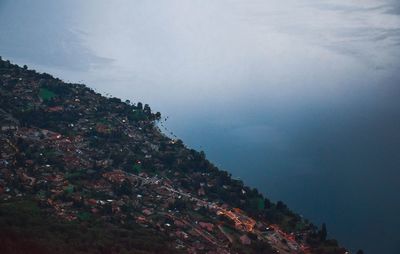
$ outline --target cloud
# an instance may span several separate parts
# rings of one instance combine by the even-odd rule
[[[245,96],[252,97],[250,104],[275,103],[283,106],[301,98],[329,96],[340,91],[347,90],[346,86],[356,87],[375,78],[376,71],[397,75],[397,70],[400,66],[399,39],[400,20],[398,15],[387,14],[386,10],[396,5],[390,1],[366,0],[362,2],[351,0],[324,1],[320,0],[247,0],[193,1],[161,0],[156,2],[144,1],[60,1],[56,3],[47,0],[35,2],[23,1],[9,1],[7,6],[15,5],[13,10],[22,10],[21,16],[11,14],[0,17],[2,30],[0,37],[0,49],[14,56],[20,56],[42,64],[85,73],[81,75],[85,82],[96,85],[100,90],[110,92],[111,81],[120,88],[112,93],[117,96],[136,96],[155,105],[185,103],[199,108],[211,100],[221,108]],[[44,10],[50,15],[41,15]]]
[[[96,68],[112,63],[111,59],[94,54],[93,50],[85,44],[85,33],[74,29],[73,15],[71,14],[73,4],[69,5],[61,1],[58,5],[51,1],[39,1],[35,2],[29,1],[5,1],[4,5],[0,5],[0,21],[1,25],[0,42],[0,50],[12,58],[16,58],[28,62],[48,66],[52,68],[62,68],[67,70],[86,71],[92,68]]]
[[[313,34],[319,36],[313,39],[315,44],[320,45],[334,52],[358,59],[362,63],[370,67],[377,69],[389,69],[399,65],[400,50],[398,47],[400,40],[400,16],[388,15],[388,11],[394,7],[394,3],[386,3],[382,4],[382,1],[375,1],[371,0],[362,3],[354,1],[347,1],[340,4],[340,1],[330,2],[315,2],[306,6],[316,8],[320,12],[315,20],[317,28],[313,29]]]
[[[374,6],[362,6],[358,3],[359,4],[352,4],[348,2],[346,3],[348,4],[339,4],[333,3],[322,2],[318,3],[315,3],[308,5],[321,9],[319,10],[330,11],[354,12],[352,13],[360,12],[364,12],[379,11],[384,10],[388,7],[386,4],[382,4]]]
[[[386,13],[394,15],[400,15],[400,4],[397,0],[393,0],[390,4],[387,5],[387,8]]]

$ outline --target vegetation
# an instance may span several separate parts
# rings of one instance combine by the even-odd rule
[[[39,94],[40,98],[41,98],[45,101],[51,100],[52,98],[56,97],[56,94],[48,89],[46,88],[41,88],[39,92]]]
[[[43,212],[36,202],[29,200],[24,201],[4,202],[0,203],[0,253],[5,254],[45,254],[94,253],[98,254],[119,253],[136,253],[146,254],[151,253],[178,253],[175,249],[170,248],[168,243],[169,239],[160,236],[160,235],[139,226],[126,228],[116,227],[111,224],[107,224],[98,220],[92,221],[90,224],[78,222],[71,222],[61,221]],[[87,221],[91,214],[82,214],[81,216],[83,221]]]
[[[186,250],[202,243],[202,248],[220,246],[232,241],[221,234],[204,228],[219,241],[219,245],[207,246],[211,241],[194,235],[196,243],[182,233],[189,234],[193,231],[183,222],[175,224],[170,217],[186,221],[198,230],[197,221],[206,221],[232,229],[235,240],[256,227],[260,235],[273,233],[265,228],[272,224],[279,228],[287,246],[288,235],[295,236],[298,243],[305,244],[320,253],[345,253],[336,241],[327,239],[326,224],[319,229],[292,211],[282,202],[273,203],[255,189],[244,185],[242,181],[233,179],[229,173],[219,169],[207,160],[204,152],[188,149],[181,140],[173,140],[162,134],[155,123],[161,118],[161,114],[152,112],[148,104],[124,102],[117,98],[107,98],[80,84],[67,84],[47,74],[41,74],[0,60],[0,108],[18,122],[19,131],[0,132],[2,148],[0,168],[0,200],[15,200],[0,204],[0,231],[3,236],[0,243],[0,253],[23,253],[30,249],[39,253],[47,253],[52,250],[68,253],[123,253],[134,249],[136,253],[168,253],[172,244],[179,249],[184,243]],[[268,238],[259,240],[250,233],[251,243],[242,244],[239,240],[225,248],[241,253],[272,253]],[[188,196],[193,196],[223,209],[235,211],[243,221],[253,221],[252,229],[248,230],[226,216],[216,216],[216,210],[192,201]],[[156,179],[158,183],[142,184]],[[28,201],[15,201],[23,197]],[[139,178],[132,180],[132,174]]]

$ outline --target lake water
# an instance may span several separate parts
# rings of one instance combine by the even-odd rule
[[[341,244],[354,250],[361,248],[367,253],[400,254],[400,154],[400,62],[400,32],[399,5],[394,1],[387,0],[383,6],[380,1],[369,0],[362,4],[355,1],[313,1],[271,0],[267,4],[262,0],[244,1],[159,1],[155,2],[137,1],[23,1],[2,0],[0,4],[0,55],[17,63],[50,73],[66,81],[83,82],[100,92],[123,98],[147,103],[168,118],[165,126],[189,146],[206,152],[208,158],[222,169],[227,170],[250,186],[256,187],[273,201],[283,200],[292,209],[317,224],[326,223],[330,236],[338,239]]]

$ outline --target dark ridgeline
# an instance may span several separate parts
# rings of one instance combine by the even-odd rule
[[[43,74],[0,60],[0,112],[1,116],[0,196],[0,253],[137,253],[278,253],[345,253],[336,240],[328,239],[325,224],[319,229],[292,211],[282,202],[272,203],[256,190],[244,185],[242,181],[232,179],[230,174],[217,168],[207,160],[205,154],[186,147],[181,140],[174,140],[161,133],[156,123],[162,120],[160,112],[153,113],[149,105],[140,103],[135,104],[115,98],[106,98],[82,84],[67,84],[47,74]]]

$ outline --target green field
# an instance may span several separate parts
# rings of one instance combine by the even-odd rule
[[[55,93],[45,88],[40,88],[39,94],[40,98],[44,100],[45,101],[49,100],[57,96]]]

